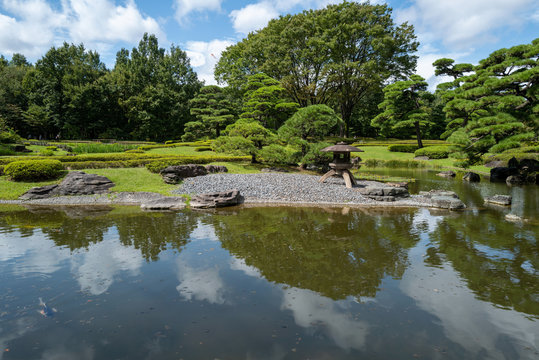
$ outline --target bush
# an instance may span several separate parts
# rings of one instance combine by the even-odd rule
[[[0,144],[9,144],[18,143],[22,142],[23,139],[12,130],[8,130],[4,131],[0,131]]]
[[[57,146],[48,146],[47,145],[46,150],[55,151],[57,150]]]
[[[329,152],[321,152],[322,149],[326,147],[331,146],[331,144],[322,142],[318,143],[309,144],[307,154],[301,159],[301,163],[306,164],[311,164],[320,165],[327,164],[331,161],[333,157],[333,153]]]
[[[167,140],[166,142],[165,140],[165,145],[173,144],[175,142],[172,140]]]
[[[297,164],[300,159],[300,154],[292,149],[276,144],[272,144],[262,148],[258,153],[259,160],[264,163],[273,164]]]
[[[138,149],[128,149],[130,150],[126,150],[125,153],[134,154],[144,153],[144,150]]]
[[[0,145],[0,156],[5,156],[16,155],[16,153],[11,147],[7,146]]]
[[[154,173],[158,173],[165,168],[169,166],[192,164],[206,164],[214,162],[242,162],[249,161],[251,158],[247,156],[186,156],[181,158],[167,159],[153,161],[145,165],[150,172]]]
[[[417,150],[418,150],[418,146],[417,145],[409,144],[393,144],[388,146],[388,151],[392,152],[396,152],[413,153]]]
[[[43,156],[52,156],[54,155],[54,151],[46,149],[44,149],[40,151],[40,155]]]
[[[52,179],[59,177],[64,172],[64,168],[61,162],[57,160],[33,160],[28,161],[18,161],[12,162],[5,166],[4,172],[11,180],[18,181],[32,181]]]
[[[416,157],[419,156],[427,156],[431,159],[441,159],[448,158],[450,151],[450,147],[448,146],[428,146],[430,147],[426,147],[416,150],[414,154]]]

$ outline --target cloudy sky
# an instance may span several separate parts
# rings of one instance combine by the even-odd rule
[[[245,37],[249,32],[264,27],[270,19],[286,13],[296,13],[309,8],[320,8],[340,0],[93,0],[0,0],[0,53],[8,58],[14,53],[22,53],[32,62],[38,59],[52,46],[60,45],[65,41],[72,43],[84,43],[87,49],[97,50],[108,67],[113,67],[116,52],[123,47],[130,49],[136,45],[144,32],[157,34],[161,46],[168,48],[171,44],[178,45],[189,54],[193,67],[207,84],[213,83],[213,67],[223,49]],[[406,21],[414,25],[421,44],[417,73],[433,82],[432,62],[441,57],[451,57],[458,61],[475,63],[497,49],[530,42],[539,35],[539,1],[533,0],[373,0],[373,4],[386,2],[392,7],[395,21],[399,23]]]

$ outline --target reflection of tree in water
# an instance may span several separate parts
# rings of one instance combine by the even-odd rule
[[[445,218],[430,236],[436,247],[429,249],[430,256],[425,259],[430,265],[437,266],[440,262],[440,258],[444,258],[451,262],[453,267],[467,282],[469,287],[479,299],[530,314],[539,315],[539,272],[539,251],[536,237],[537,233],[533,227],[520,226],[500,220],[497,214],[482,212],[474,214],[470,212],[465,214],[470,218]]]
[[[377,213],[355,210],[304,208],[270,208],[246,208],[236,216],[221,216],[227,212],[221,212],[213,218],[215,230],[224,247],[237,257],[245,260],[246,264],[257,268],[266,279],[296,287],[313,290],[334,299],[340,299],[350,296],[374,296],[383,278],[387,276],[401,277],[406,267],[407,261],[407,248],[415,244],[419,237],[412,232],[413,210],[391,212],[391,216],[373,216]]]
[[[91,244],[103,241],[105,235],[111,227],[116,227],[121,243],[125,246],[132,246],[140,251],[146,261],[157,260],[160,252],[171,248],[181,251],[181,247],[187,243],[190,233],[197,227],[197,214],[190,212],[175,213],[167,212],[145,213],[134,207],[126,208],[120,212],[117,208],[93,206],[91,207],[33,207],[22,210],[10,209],[10,211],[0,212],[0,227],[5,231],[11,231],[15,227],[23,235],[32,235],[35,229],[39,228],[45,234],[58,246],[64,246],[72,250],[87,248]]]
[[[178,213],[168,212],[160,212],[158,213],[141,213],[128,217],[120,217],[115,220],[121,243],[127,246],[132,246],[140,250],[146,260],[158,261],[158,256],[160,252],[168,249],[176,249],[179,253],[182,247],[188,243],[190,234],[197,226],[197,214],[192,212],[182,212]]]

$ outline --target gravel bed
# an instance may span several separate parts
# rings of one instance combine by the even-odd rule
[[[342,178],[332,177],[324,183],[319,183],[320,176],[299,174],[266,173],[262,174],[214,174],[187,179],[173,192],[179,194],[192,194],[218,192],[237,189],[244,198],[246,203],[253,202],[339,204],[358,204],[384,206],[419,206],[424,205],[422,201],[413,197],[393,202],[381,202],[370,199],[360,194],[358,189],[369,185],[381,184],[373,181],[358,181],[358,185],[352,189],[346,188]]]

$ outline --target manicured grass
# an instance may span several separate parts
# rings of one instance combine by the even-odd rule
[[[414,158],[414,154],[412,153],[390,152],[387,148],[387,146],[367,146],[363,148],[360,145],[359,148],[365,152],[355,153],[351,155],[356,155],[360,157],[364,161],[368,159],[398,160],[411,160]]]
[[[81,170],[85,172],[104,176],[111,180],[116,185],[110,190],[116,192],[153,192],[165,195],[173,195],[169,192],[178,186],[164,183],[160,175],[152,173],[145,168],[140,168],[89,169]]]
[[[20,196],[33,187],[37,187],[47,185],[58,183],[60,180],[51,181],[35,182],[16,182],[7,180],[7,176],[0,176],[0,199],[9,200],[15,200]]]

